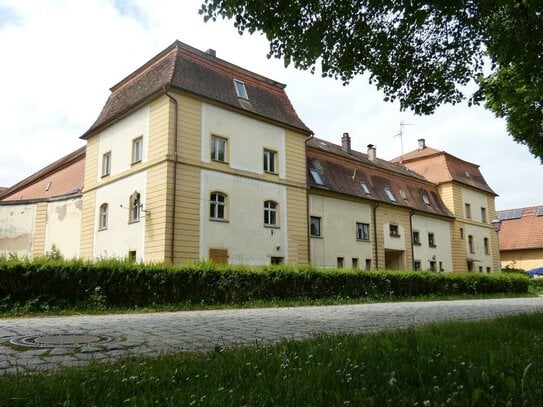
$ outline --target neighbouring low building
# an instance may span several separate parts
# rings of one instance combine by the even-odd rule
[[[498,211],[497,216],[502,221],[499,236],[499,244],[502,267],[530,270],[536,268],[543,267],[543,206],[536,206],[532,207],[522,208]]]
[[[345,132],[339,145],[316,138],[296,113],[282,84],[219,59],[213,50],[202,52],[177,41],[111,88],[111,93],[95,123],[81,136],[87,146],[60,160],[0,194],[0,254],[43,255],[54,247],[65,256],[92,259],[108,257],[129,258],[136,261],[182,263],[209,259],[222,263],[256,265],[282,263],[365,269],[402,269],[448,271],[489,271],[499,269],[497,238],[489,222],[495,216],[494,199],[496,195],[486,183],[477,165],[427,147],[422,139],[418,149],[390,162],[379,158],[372,144],[365,153],[352,150],[350,136]]]

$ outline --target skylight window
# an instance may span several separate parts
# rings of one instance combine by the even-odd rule
[[[318,171],[314,169],[310,169],[310,173],[315,183],[319,185],[324,185],[323,179]]]
[[[369,195],[371,195],[371,193],[367,185],[364,181],[361,181],[360,183],[361,189],[362,187],[363,192]]]
[[[385,187],[384,190],[384,191],[388,198],[391,202],[397,202],[396,198],[395,197],[390,189]]]
[[[234,81],[236,92],[238,97],[243,99],[248,100],[248,96],[244,82],[240,80],[236,79],[234,79]]]
[[[406,200],[408,199],[406,192],[404,190],[400,190],[400,194],[403,199]]]
[[[467,171],[465,171],[465,176],[468,178],[472,177],[471,176],[469,172]]]

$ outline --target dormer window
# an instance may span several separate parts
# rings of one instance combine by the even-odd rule
[[[404,200],[408,200],[408,198],[406,192],[404,190],[400,190],[400,194],[401,196]]]
[[[324,181],[323,181],[321,176],[319,172],[318,171],[314,169],[310,169],[310,173],[315,183],[319,185],[324,185]]]
[[[248,97],[245,85],[243,81],[236,79],[234,79],[234,81],[236,92],[238,97],[243,99],[248,100]]]
[[[428,196],[425,194],[422,195],[422,196],[424,204],[426,205],[430,205],[430,202]]]
[[[371,193],[366,183],[367,182],[362,181],[361,180],[360,185],[362,189],[365,194],[371,195]]]
[[[395,197],[390,189],[390,188],[385,187],[384,190],[384,191],[388,198],[391,202],[397,202],[396,198]]]

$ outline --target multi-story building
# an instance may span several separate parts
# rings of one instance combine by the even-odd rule
[[[375,148],[370,145],[366,154],[352,150],[348,133],[343,136],[341,146],[314,138],[310,129],[299,119],[286,94],[284,85],[219,59],[213,50],[202,52],[177,41],[110,89],[111,94],[97,120],[81,138],[86,141],[83,166],[71,167],[73,180],[79,179],[77,194],[70,197],[79,209],[79,220],[69,233],[77,233],[78,250],[64,250],[65,244],[55,245],[67,257],[100,258],[105,257],[130,258],[137,261],[178,263],[208,259],[233,264],[257,265],[284,262],[295,264],[311,263],[322,267],[339,267],[449,271],[499,269],[497,241],[489,222],[494,215],[494,194],[482,177],[477,166],[425,146],[403,156],[403,163],[377,159]],[[50,217],[33,215],[33,229],[44,232],[29,234],[31,250],[25,245],[20,251],[35,256],[49,251],[57,235],[48,236]],[[0,254],[9,253],[16,245],[14,235],[6,246],[7,230],[19,221],[6,210],[6,200],[21,188],[15,186],[0,194]],[[21,183],[29,186],[42,177],[32,176]],[[43,213],[38,204],[32,211]]]

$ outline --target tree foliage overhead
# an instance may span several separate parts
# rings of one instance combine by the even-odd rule
[[[462,91],[464,85],[473,80],[479,84],[477,92],[469,97],[470,103],[482,103],[497,115],[506,119],[509,132],[516,141],[528,145],[532,153],[543,160],[543,0],[279,0],[271,2],[246,0],[204,0],[200,13],[208,20],[220,17],[234,20],[234,24],[240,33],[262,31],[270,42],[269,57],[283,58],[286,65],[293,64],[297,68],[314,71],[319,65],[323,76],[333,77],[347,83],[355,76],[368,72],[370,81],[383,91],[387,101],[398,101],[402,110],[410,109],[417,114],[432,114],[439,105],[446,103],[455,104],[466,98]]]

